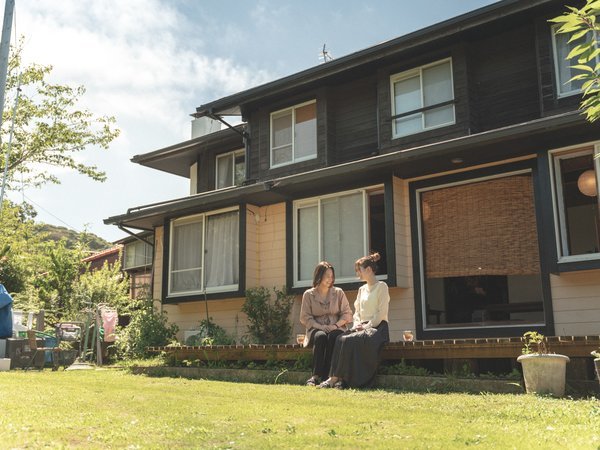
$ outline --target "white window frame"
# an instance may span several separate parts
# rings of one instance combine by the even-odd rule
[[[394,85],[396,82],[411,78],[418,75],[419,77],[421,97],[421,106],[423,109],[423,96],[424,92],[423,85],[423,70],[429,68],[449,62],[450,64],[450,82],[452,93],[452,100],[455,101],[455,97],[453,75],[453,67],[452,58],[450,57],[441,60],[402,72],[394,74],[390,76],[390,84],[391,114],[393,118],[397,114],[395,108],[395,89]],[[452,103],[453,120],[449,122],[429,127],[425,127],[425,116],[424,112],[421,112],[421,120],[422,128],[419,130],[412,133],[400,134],[396,132],[396,128],[395,119],[392,119],[392,138],[395,139],[408,136],[435,129],[450,126],[456,124],[456,112],[455,105]]]
[[[298,280],[298,261],[299,257],[298,246],[298,209],[317,205],[317,215],[318,219],[317,234],[314,238],[318,240],[318,261],[321,261],[323,257],[322,253],[321,218],[321,202],[326,199],[330,198],[334,198],[346,195],[360,193],[362,194],[363,248],[363,255],[369,254],[369,231],[368,200],[369,194],[380,192],[384,190],[384,185],[376,185],[372,186],[314,197],[294,201],[293,206],[293,287],[307,287],[312,286],[312,278],[309,280]],[[336,284],[342,283],[357,282],[357,277],[336,277]],[[379,280],[387,280],[388,274],[375,276]]]
[[[291,107],[272,112],[270,115],[269,140],[270,156],[270,168],[274,168],[281,167],[308,160],[316,159],[318,151],[316,147],[314,155],[297,158],[295,156],[295,131],[296,109],[306,106],[310,104],[316,103],[316,99],[314,99],[309,101],[298,104]],[[273,148],[273,117],[289,111],[290,111],[292,115],[292,140],[291,144],[292,148],[292,158],[290,162],[275,164],[273,162],[273,150],[277,148]],[[314,119],[317,120],[316,114]],[[315,126],[315,133],[317,131]]]
[[[152,265],[153,251],[153,247],[148,243],[140,240],[136,240],[136,241],[125,244],[124,248],[123,263],[123,270],[130,270],[142,267],[147,267]],[[134,258],[134,262],[136,259],[138,246],[143,246],[144,252],[144,257],[145,263],[129,266],[127,264],[127,255],[132,251],[129,249],[133,248]],[[149,254],[147,253],[149,250]]]
[[[244,149],[240,149],[234,151],[221,154],[217,155],[215,161],[215,190],[220,190],[238,186],[235,182],[235,158],[246,153]],[[218,187],[219,183],[219,169],[218,171],[219,164],[219,160],[225,158],[233,158],[232,169],[232,185],[227,186],[220,188]],[[243,162],[246,164],[246,161]]]
[[[600,259],[600,253],[596,253],[576,255],[563,255],[563,248],[567,248],[567,237],[565,233],[566,227],[566,217],[564,209],[562,186],[562,175],[560,172],[560,166],[557,162],[563,159],[589,154],[589,150],[584,147],[593,147],[592,153],[594,157],[593,162],[596,173],[597,188],[600,196],[600,141],[596,141],[550,150],[548,159],[551,176],[551,185],[555,231],[558,263],[563,263],[594,260]]]
[[[523,169],[486,176],[466,179],[460,181],[424,187],[415,191],[415,201],[417,220],[417,233],[419,257],[419,262],[420,280],[418,280],[420,287],[420,306],[422,314],[422,327],[424,331],[452,331],[468,329],[479,329],[515,328],[522,326],[518,324],[498,325],[487,327],[472,325],[460,327],[428,327],[427,322],[427,316],[425,312],[427,308],[426,300],[424,254],[423,229],[421,205],[421,194],[428,191],[437,190],[445,188],[481,182],[518,175],[527,174],[532,174],[532,169]],[[544,326],[545,322],[527,324],[527,326]]]
[[[172,219],[169,224],[169,250],[168,273],[168,297],[176,297],[187,296],[195,294],[214,293],[236,291],[239,289],[239,283],[235,284],[213,287],[205,287],[205,268],[206,229],[207,219],[212,216],[234,211],[240,211],[238,206],[217,210],[195,215]],[[171,283],[172,277],[173,245],[173,226],[190,223],[199,222],[202,218],[202,229],[201,244],[202,248],[198,249],[201,253],[201,288],[198,290],[182,291],[173,293]],[[238,220],[241,220],[240,216],[238,214]]]
[[[576,60],[571,63],[564,59],[558,57],[557,48],[557,39],[556,30],[562,25],[556,24],[551,27],[552,43],[553,61],[556,84],[556,94],[558,98],[568,97],[574,95],[580,94],[582,90],[578,88],[563,92],[562,89],[564,86],[560,79],[560,64],[567,64],[568,66],[577,64]],[[600,64],[600,56],[596,56],[596,64]],[[565,38],[570,38],[571,34],[564,34]]]

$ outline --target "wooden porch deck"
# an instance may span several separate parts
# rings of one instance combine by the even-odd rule
[[[409,342],[392,342],[385,345],[382,352],[382,360],[467,359],[494,358],[517,358],[521,353],[523,346],[523,337],[518,337],[498,338],[454,339],[417,341]],[[312,349],[302,347],[297,344],[274,344],[270,345],[254,344],[247,345],[211,346],[177,346],[149,347],[148,350],[153,353],[165,352],[180,360],[187,359],[209,361],[256,361],[279,360],[296,360],[302,355],[311,353]],[[572,358],[591,358],[590,352],[600,348],[600,336],[551,336],[546,338],[548,349],[553,353],[563,354]]]

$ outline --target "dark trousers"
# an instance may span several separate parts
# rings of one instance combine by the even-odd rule
[[[343,333],[339,328],[328,333],[320,330],[315,332],[313,340],[313,375],[320,377],[322,380],[327,379],[330,369],[332,355],[336,340],[337,337]]]

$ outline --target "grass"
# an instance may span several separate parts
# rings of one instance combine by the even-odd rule
[[[302,386],[253,384],[136,376],[120,370],[21,372],[0,372],[0,448],[240,448],[251,449],[274,448],[463,448],[467,446],[482,448],[570,448],[598,448],[600,444],[600,403],[597,399],[577,400],[518,395],[417,394],[380,391],[322,390]]]

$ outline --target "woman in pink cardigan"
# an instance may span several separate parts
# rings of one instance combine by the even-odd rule
[[[342,289],[333,286],[335,279],[334,268],[330,263],[323,261],[316,266],[313,277],[313,287],[304,292],[300,315],[300,321],[306,328],[306,337],[304,341],[304,347],[313,345],[313,366],[312,375],[307,382],[307,386],[316,386],[329,375],[332,352],[337,338],[346,329],[346,324],[352,322],[352,313],[347,299]]]

